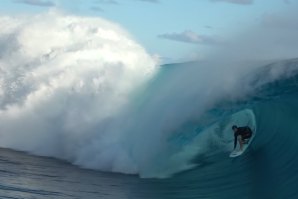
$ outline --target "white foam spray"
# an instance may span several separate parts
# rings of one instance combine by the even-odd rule
[[[52,12],[31,16],[20,16],[14,17],[4,16],[0,17],[0,47],[0,146],[26,151],[35,154],[62,158],[84,167],[128,173],[137,173],[137,168],[126,150],[121,145],[121,137],[124,131],[115,126],[116,120],[126,122],[117,117],[127,104],[132,93],[151,77],[156,69],[156,63],[145,51],[140,45],[135,42],[127,32],[117,25],[102,19],[72,16]]]

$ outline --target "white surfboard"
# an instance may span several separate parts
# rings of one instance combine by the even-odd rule
[[[256,134],[256,131],[251,130],[254,132],[252,132],[252,136],[248,141],[248,142],[243,145],[243,150],[240,150],[239,142],[238,144],[237,142],[238,147],[233,151],[230,153],[229,157],[233,158],[239,156],[243,154],[249,146],[253,140]],[[238,140],[237,141],[238,143]]]

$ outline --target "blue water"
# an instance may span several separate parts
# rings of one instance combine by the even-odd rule
[[[0,150],[0,198],[87,198],[172,199],[193,198],[206,199],[245,198],[249,199],[254,198],[271,199],[298,198],[298,95],[298,60],[293,59],[279,62],[256,69],[253,73],[248,72],[246,77],[241,77],[244,82],[254,88],[241,97],[226,97],[213,103],[200,114],[200,118],[196,118],[197,111],[190,116],[185,114],[184,110],[178,108],[182,106],[176,98],[172,107],[168,101],[164,101],[162,96],[156,96],[151,94],[165,88],[182,89],[177,85],[171,85],[172,75],[176,69],[184,71],[183,64],[179,65],[165,66],[156,78],[140,91],[134,95],[133,99],[137,105],[136,111],[150,111],[147,107],[153,106],[157,103],[164,102],[164,106],[160,110],[160,114],[176,106],[177,113],[189,119],[176,126],[166,138],[167,145],[154,157],[149,160],[156,160],[149,165],[154,165],[148,173],[148,168],[140,169],[139,175],[131,175],[83,169],[64,161],[51,158],[35,156],[4,148]],[[255,123],[257,134],[250,147],[242,156],[233,159],[228,157],[231,146],[231,138],[230,125],[235,123],[239,125],[252,124]],[[195,100],[201,99],[199,95],[195,95],[185,100],[183,93],[177,96],[184,102],[191,98],[188,102],[194,109],[198,107]],[[284,74],[265,81],[273,69],[279,71],[288,71]],[[168,100],[168,96],[164,96],[164,99]],[[162,119],[161,115],[155,118]],[[180,73],[183,78],[184,73]]]

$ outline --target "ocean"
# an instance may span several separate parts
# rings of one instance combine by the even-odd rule
[[[102,19],[64,15],[53,12],[29,16],[15,17],[0,17],[0,24],[7,28],[0,30],[0,198],[64,198],[191,199],[228,199],[233,198],[250,199],[254,198],[271,199],[298,198],[298,133],[298,59],[283,58],[275,59],[246,59],[216,53],[200,61],[184,63],[161,65],[138,44],[120,27]],[[230,158],[229,155],[233,148],[233,138],[232,125],[252,127],[255,138],[244,154],[236,158]]]
[[[168,148],[158,154],[155,158],[160,158],[164,156],[162,160],[154,160],[152,170],[141,175],[106,172],[81,168],[63,160],[32,155],[24,152],[1,148],[0,153],[0,198],[121,198],[127,198],[132,199],[137,198],[160,199],[171,198],[215,198],[294,198],[298,197],[297,185],[298,181],[298,155],[297,145],[298,141],[297,130],[298,106],[297,102],[298,88],[298,75],[292,71],[298,67],[298,59],[278,62],[261,68],[257,78],[267,77],[276,66],[286,68],[292,72],[280,79],[265,83],[247,97],[240,100],[226,101],[215,106],[207,112],[202,121],[188,121],[167,138]],[[232,146],[232,133],[230,128],[233,123],[240,125],[256,126],[256,137],[247,151],[241,156],[237,158],[228,158],[229,151]],[[190,64],[166,65],[165,73],[172,72],[177,69],[182,70]],[[163,83],[158,78],[150,83],[150,88]],[[166,74],[162,73],[161,78],[169,79],[172,73]],[[148,95],[145,99],[139,100],[141,104],[145,104],[144,100],[148,100]],[[185,164],[192,165],[186,169]],[[197,64],[191,63],[192,67]],[[258,81],[254,79],[254,84]],[[186,161],[182,165],[181,161]]]

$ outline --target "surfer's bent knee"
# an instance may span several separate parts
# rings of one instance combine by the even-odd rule
[[[240,135],[238,135],[237,138],[238,141],[242,141],[242,136]]]

